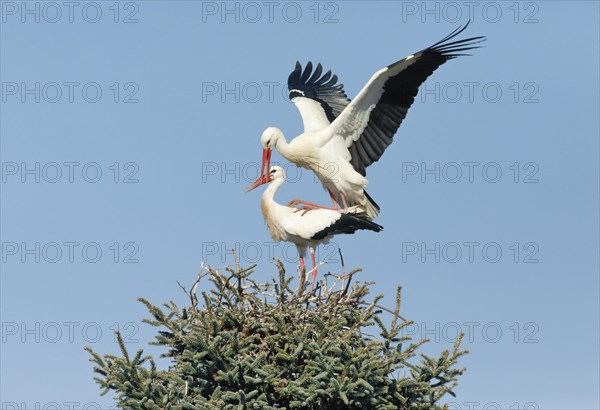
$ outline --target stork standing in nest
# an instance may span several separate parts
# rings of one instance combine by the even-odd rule
[[[274,198],[275,193],[285,181],[285,171],[280,166],[272,166],[268,173],[252,184],[248,189],[253,189],[266,183],[270,183],[261,198],[261,207],[264,218],[273,239],[279,241],[288,241],[294,243],[297,247],[300,259],[299,273],[303,274],[306,270],[304,259],[308,247],[310,252],[313,269],[310,291],[313,289],[317,274],[317,266],[315,258],[315,248],[319,245],[330,241],[336,234],[352,234],[359,230],[369,230],[377,232],[381,231],[383,227],[371,221],[367,217],[349,212],[343,213],[328,209],[316,209],[309,212],[299,212],[298,208],[282,205],[276,202]]]

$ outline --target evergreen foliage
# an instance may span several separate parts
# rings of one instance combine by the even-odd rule
[[[409,363],[425,340],[414,342],[401,331],[411,323],[400,316],[400,286],[397,292],[396,308],[392,311],[379,305],[382,295],[368,301],[370,283],[351,283],[356,270],[347,275],[326,275],[324,282],[311,294],[304,293],[305,282],[294,291],[290,286],[293,278],[286,276],[283,265],[278,262],[279,277],[268,283],[256,283],[251,277],[253,267],[246,269],[227,269],[225,274],[210,268],[201,271],[189,294],[190,307],[180,308],[172,301],[160,308],[142,298],[152,317],[143,322],[161,328],[153,344],[168,348],[162,357],[171,358],[173,364],[166,370],[158,370],[152,356],[145,356],[141,348],[133,357],[127,352],[121,335],[116,333],[122,356],[106,355],[102,357],[87,346],[103,394],[114,390],[117,407],[130,409],[445,409],[438,401],[457,385],[457,378],[465,369],[454,368],[458,358],[467,352],[459,350],[461,335],[451,351],[445,350],[437,359],[422,354],[420,363]],[[212,282],[212,289],[197,292],[202,279]],[[392,315],[390,327],[384,325],[384,311]],[[368,334],[378,328],[378,338]]]

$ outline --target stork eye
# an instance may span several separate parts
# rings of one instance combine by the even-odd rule
[[[270,171],[270,174],[273,174],[277,171],[274,169]]]

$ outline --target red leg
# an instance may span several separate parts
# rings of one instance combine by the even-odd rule
[[[340,192],[340,196],[342,204],[343,210],[342,208],[342,213],[347,213],[348,208],[346,203],[345,196],[342,192]],[[331,190],[328,188],[327,190],[334,205],[335,210],[338,210],[339,208],[338,204]]]
[[[342,202],[343,209],[342,211],[343,213],[347,213],[348,207],[345,199],[345,195],[341,192],[340,191],[340,195]]]
[[[339,207],[337,201],[336,201],[334,196],[332,192],[328,187],[327,190],[333,203],[335,208],[337,209]]]
[[[306,268],[304,259],[305,249],[306,248],[297,247],[298,252],[299,256],[300,264],[298,268],[299,272],[300,280],[301,282],[305,282],[306,278]]]
[[[302,211],[307,212],[311,210],[322,209],[332,210],[336,211],[340,210],[336,203],[336,207],[328,207],[297,199],[291,201],[286,205],[289,206],[293,206],[301,204],[305,205],[303,206],[298,208],[297,211]]]
[[[317,270],[315,258],[314,248],[310,247],[311,258],[313,267],[312,275],[312,279],[310,288],[309,292],[312,292],[317,275]]]
[[[298,199],[295,199],[289,202],[288,202],[287,206],[293,206],[302,204],[305,205],[297,210],[302,210],[306,212],[311,210],[320,209],[326,209],[330,210],[339,211],[340,208],[331,190],[328,188],[327,190],[333,203],[334,207],[328,207],[316,204],[306,201]],[[341,202],[342,200],[343,210],[340,212],[347,213],[348,208],[346,202],[344,194],[340,192]]]
[[[297,205],[302,204],[315,209],[334,209],[332,208],[328,208],[324,206],[313,203],[306,201],[298,199],[296,199],[289,201],[286,206],[293,206]]]

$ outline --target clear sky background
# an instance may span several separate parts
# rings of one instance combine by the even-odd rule
[[[338,75],[351,99],[376,70],[432,44],[472,18],[464,36],[487,35],[488,41],[472,54],[443,65],[428,79],[382,160],[368,169],[369,192],[382,208],[378,221],[386,230],[341,237],[319,250],[319,259],[331,261],[320,272],[341,270],[336,247],[342,248],[347,268],[362,267],[361,279],[374,281],[374,293],[383,293],[391,307],[395,286],[403,285],[403,315],[416,323],[406,333],[433,339],[423,351],[435,354],[451,346],[458,331],[467,333],[464,345],[471,353],[460,362],[469,369],[461,379],[451,408],[599,409],[598,157],[599,153],[599,7],[597,2],[273,2],[229,3],[192,1],[74,2],[72,6],[56,3],[2,1],[1,54],[2,267],[1,280],[1,408],[35,408],[57,403],[62,408],[108,408],[113,402],[110,395],[100,398],[83,345],[90,345],[100,353],[118,353],[112,330],[122,329],[130,350],[143,347],[156,356],[161,350],[147,346],[156,330],[140,323],[147,311],[135,298],[142,296],[154,302],[187,300],[175,281],[190,285],[203,259],[214,267],[234,264],[230,249],[236,246],[244,267],[257,262],[256,278],[266,280],[276,272],[272,257],[280,257],[292,273],[298,262],[294,247],[272,242],[258,207],[261,189],[245,194],[242,189],[257,176],[261,152],[259,137],[266,126],[279,126],[289,139],[302,132],[300,116],[285,97],[286,78],[297,60],[319,62]],[[281,203],[297,197],[327,203],[327,195],[307,170],[299,173],[276,153],[272,160],[285,165],[291,180],[276,196]]]

